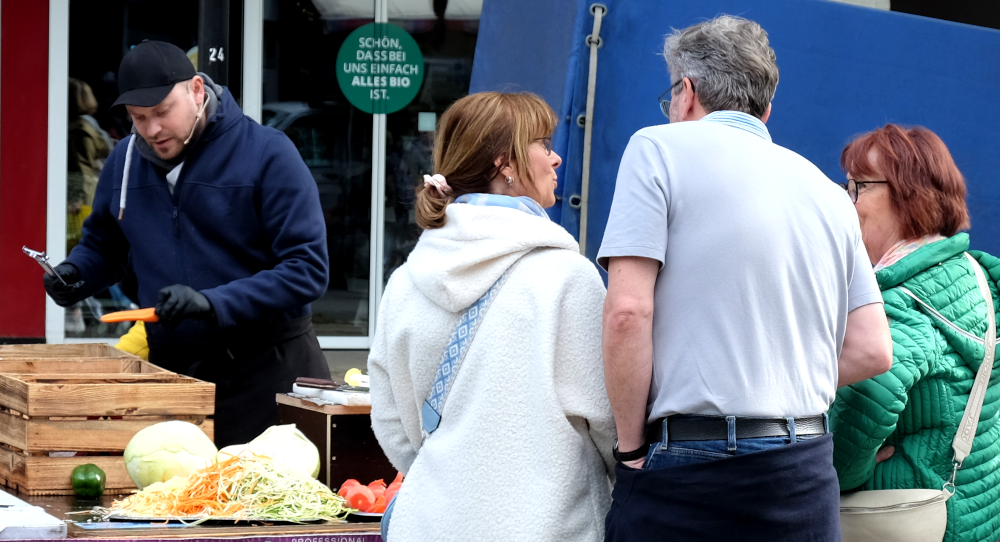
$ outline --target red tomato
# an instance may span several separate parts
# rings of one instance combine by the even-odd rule
[[[399,486],[393,487],[392,488],[392,484],[385,492],[383,496],[386,503],[389,503],[391,500],[397,493],[399,489]]]
[[[372,506],[367,512],[372,513],[384,513],[386,508],[386,500],[380,496],[376,500]]]
[[[401,472],[397,472],[397,474],[395,478],[392,483],[393,484],[401,484],[403,480],[404,477]]]
[[[365,512],[372,507],[376,499],[371,490],[367,487],[359,484],[349,488],[344,496],[347,501],[349,506],[362,512]]]
[[[347,489],[353,486],[360,485],[360,483],[355,479],[348,479],[342,484],[338,493],[339,496],[344,497],[346,493]]]
[[[377,488],[380,488],[385,489],[386,485],[383,479],[378,479],[368,484],[367,486],[368,488],[373,490]]]

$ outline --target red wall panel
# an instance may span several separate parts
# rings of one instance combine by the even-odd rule
[[[41,279],[42,271],[35,262],[20,253],[23,244],[40,251],[45,249],[46,227],[48,92],[48,0],[2,0],[0,18],[0,337],[40,338],[45,336],[45,295]]]

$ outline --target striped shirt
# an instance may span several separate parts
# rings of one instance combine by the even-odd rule
[[[771,143],[773,141],[765,125],[761,120],[754,116],[743,112],[731,110],[724,110],[710,113],[701,119],[701,121],[718,122],[751,133],[760,137]]]

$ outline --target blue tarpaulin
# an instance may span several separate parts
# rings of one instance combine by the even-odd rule
[[[1000,31],[962,24],[820,0],[602,0],[608,8],[601,27],[591,169],[587,256],[594,260],[602,238],[612,200],[619,161],[630,136],[640,128],[665,122],[656,99],[671,83],[661,52],[666,33],[726,13],[755,20],[768,31],[781,76],[768,125],[774,142],[805,156],[836,182],[844,182],[838,159],[845,144],[854,136],[889,123],[925,126],[938,134],[949,147],[968,184],[972,247],[1000,255],[1000,134]],[[571,196],[580,194],[584,130],[575,121],[585,111],[590,50],[585,41],[593,26],[592,0],[485,0],[473,69],[471,91],[524,90],[541,94],[562,119],[554,137],[554,147],[564,161],[558,172],[560,202],[549,213],[575,235],[579,234],[579,210],[570,207]]]

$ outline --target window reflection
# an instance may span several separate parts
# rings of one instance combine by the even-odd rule
[[[363,113],[350,105],[337,85],[335,67],[336,54],[344,40],[355,28],[372,21],[374,1],[367,0],[368,18],[324,19],[313,3],[296,0],[270,0],[265,3],[263,107],[262,122],[284,132],[295,145],[316,181],[326,224],[330,267],[330,281],[327,293],[313,304],[313,323],[319,336],[368,336],[369,306],[372,158],[372,115]]]
[[[463,14],[475,19],[389,20],[408,31],[417,42],[424,56],[425,70],[423,86],[415,99],[406,108],[387,116],[386,156],[386,178],[384,278],[387,283],[392,272],[403,264],[419,238],[420,229],[416,226],[414,208],[416,188],[422,183],[423,174],[432,174],[432,153],[436,121],[449,105],[467,94],[469,89],[478,27],[478,12],[470,9]]]
[[[67,217],[66,248],[67,254],[81,241],[83,222],[91,215],[98,180],[106,160],[116,142],[100,125],[94,116],[100,106],[90,86],[82,80],[70,77],[68,81],[67,168]],[[119,285],[113,285],[107,291],[81,301],[66,309],[64,329],[67,335],[83,336],[90,329],[91,333],[99,336],[107,331],[118,333],[121,329],[103,330],[99,318],[106,312],[139,307],[125,295]],[[118,327],[127,329],[128,323]]]

